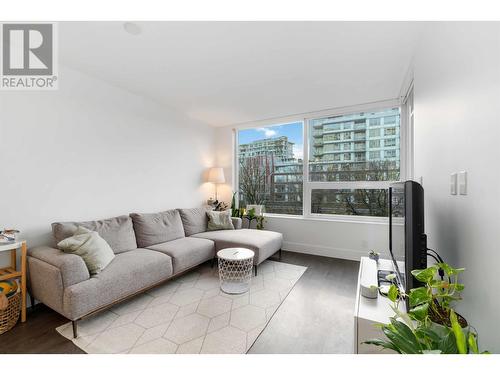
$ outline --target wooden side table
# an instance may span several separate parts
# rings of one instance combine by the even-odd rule
[[[21,318],[21,322],[26,322],[26,266],[27,248],[26,241],[15,241],[17,242],[5,243],[0,243],[0,252],[10,251],[11,257],[10,262],[10,266],[2,268],[0,268],[0,281],[15,278],[21,278],[21,295],[22,299]],[[21,270],[17,272],[17,266],[16,253],[17,249],[21,249]]]

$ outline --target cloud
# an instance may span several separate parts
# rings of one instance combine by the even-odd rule
[[[301,144],[294,144],[293,149],[294,157],[298,159],[303,159],[303,145]]]
[[[264,132],[265,136],[268,138],[272,137],[278,134],[277,133],[277,132],[278,131],[267,128],[257,128],[259,129],[255,129],[260,132]]]

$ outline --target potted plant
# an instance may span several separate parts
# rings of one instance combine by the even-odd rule
[[[467,322],[465,318],[455,312],[454,307],[455,303],[461,299],[460,292],[464,289],[464,285],[458,282],[458,275],[463,272],[463,268],[455,269],[444,263],[438,263],[422,270],[412,270],[412,274],[418,281],[423,282],[424,286],[412,289],[406,294],[402,292],[393,283],[389,290],[388,297],[393,304],[392,308],[396,315],[390,319],[390,324],[384,324],[380,326],[386,338],[369,340],[366,344],[376,345],[403,354],[480,354],[477,332]],[[407,298],[410,310],[403,313],[399,308],[399,304]]]

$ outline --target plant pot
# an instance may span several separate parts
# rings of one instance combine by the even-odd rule
[[[438,312],[435,312],[434,309],[429,309],[429,316],[430,320],[437,324],[449,327],[451,327],[451,323],[450,318],[448,311],[444,310],[440,305],[434,304],[437,308]],[[467,320],[462,316],[456,312],[458,322],[462,328],[467,328],[468,324]]]

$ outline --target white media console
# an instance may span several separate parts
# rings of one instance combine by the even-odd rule
[[[383,338],[384,336],[381,330],[376,324],[384,323],[389,323],[389,318],[395,315],[391,307],[391,302],[388,298],[378,294],[377,298],[370,298],[364,297],[361,293],[361,285],[364,281],[365,285],[368,280],[374,280],[375,285],[377,285],[377,271],[380,270],[394,271],[392,261],[385,259],[380,259],[377,263],[376,267],[372,266],[374,261],[366,257],[362,257],[360,263],[354,315],[354,353],[363,354],[372,354],[379,353],[390,354],[389,350],[381,350],[381,348],[373,345],[361,344],[365,341],[376,338]],[[404,262],[398,262],[398,266],[401,271],[404,271]]]

